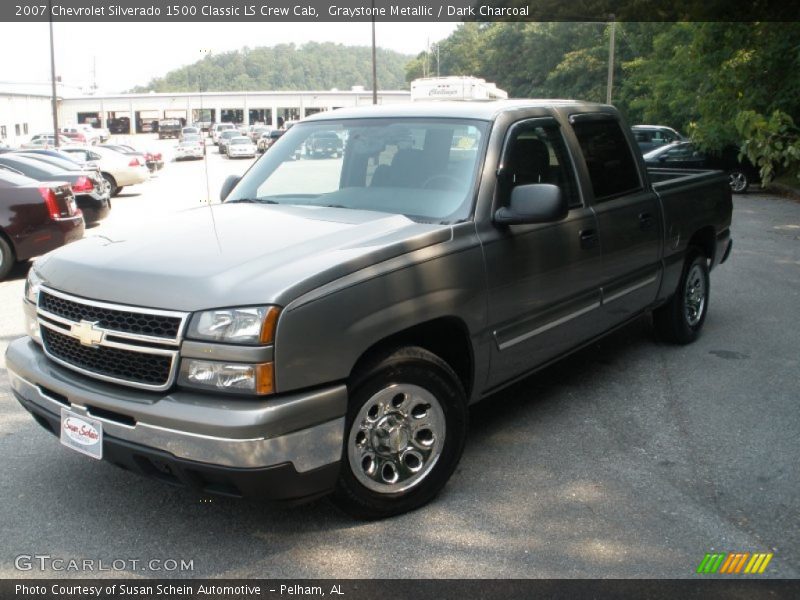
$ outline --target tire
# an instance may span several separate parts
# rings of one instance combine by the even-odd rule
[[[423,348],[408,346],[381,355],[352,379],[350,386],[350,403],[347,415],[340,476],[331,500],[342,510],[358,519],[379,519],[411,511],[429,502],[444,486],[452,474],[461,456],[466,438],[468,415],[466,399],[462,384],[450,366],[439,357]]]
[[[110,194],[112,197],[118,195],[120,188],[118,188],[115,178],[109,174],[104,172],[102,176],[108,183],[110,187]]]
[[[729,183],[732,192],[738,194],[746,192],[749,186],[749,179],[747,175],[744,171],[731,171],[729,174]]]
[[[683,269],[678,289],[668,303],[654,311],[653,315],[655,329],[660,339],[674,344],[687,344],[696,340],[700,334],[708,311],[710,295],[710,283],[707,257],[698,248],[690,248]]]
[[[16,258],[13,250],[10,245],[2,235],[0,235],[0,280],[3,280],[9,273],[16,262]]]
[[[115,191],[115,192],[111,195],[115,197],[119,195],[124,188],[124,186],[118,186]]]

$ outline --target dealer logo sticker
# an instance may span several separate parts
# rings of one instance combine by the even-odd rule
[[[99,421],[82,416],[78,416],[66,409],[61,410],[61,428],[60,441],[66,446],[95,458],[102,458],[102,425]]]

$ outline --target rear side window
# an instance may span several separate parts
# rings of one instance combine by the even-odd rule
[[[610,120],[591,120],[575,122],[573,126],[585,159],[596,201],[602,201],[640,190],[641,185],[635,160],[618,121]]]

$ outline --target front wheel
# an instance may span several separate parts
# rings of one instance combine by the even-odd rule
[[[383,518],[413,510],[429,502],[444,486],[453,472],[461,456],[466,436],[468,414],[463,386],[451,367],[439,357],[422,348],[409,346],[385,354],[354,378],[351,387],[351,401],[347,418],[341,472],[333,497],[334,504],[356,518],[369,519]]]
[[[684,266],[680,282],[676,292],[667,304],[655,310],[653,314],[655,328],[660,338],[666,341],[679,344],[687,344],[696,340],[702,328],[708,311],[710,292],[710,283],[707,257],[696,248],[690,248]]]

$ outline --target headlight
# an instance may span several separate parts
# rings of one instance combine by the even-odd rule
[[[187,334],[187,338],[241,344],[270,344],[274,339],[275,329],[280,309],[274,306],[250,307],[223,309],[208,311],[197,313],[192,317]]]
[[[38,275],[32,266],[29,270],[25,286],[25,298],[30,302],[37,305],[40,286],[44,280]]]
[[[267,395],[274,391],[273,363],[248,364],[238,363],[229,363],[183,358],[181,366],[179,384],[190,387],[214,391],[221,391],[248,394]]]

